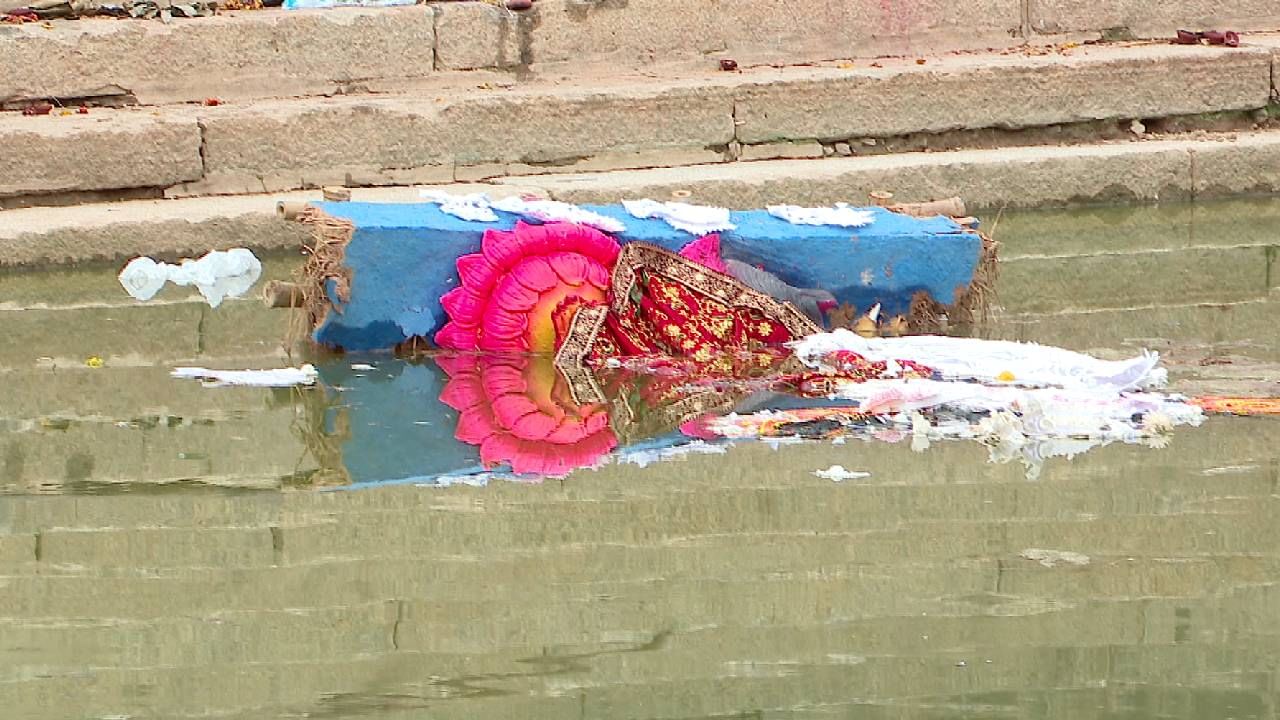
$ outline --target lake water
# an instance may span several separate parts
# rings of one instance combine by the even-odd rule
[[[1071,718],[1276,718],[1280,697],[1280,419],[1219,417],[1175,431],[1167,448],[1116,444],[1038,463],[998,462],[977,442],[936,443],[921,453],[890,433],[833,442],[742,442],[676,454],[656,408],[643,406],[612,454],[572,447],[587,468],[535,483],[482,474],[478,445],[455,440],[459,415],[439,398],[450,386],[486,376],[491,365],[454,366],[351,357],[320,360],[321,386],[304,389],[207,388],[167,376],[172,366],[277,367],[301,360],[284,352],[289,315],[246,298],[213,310],[173,288],[145,306],[127,299],[108,266],[0,276],[0,707],[5,718]],[[985,219],[1003,245],[998,311],[974,332],[987,337],[1038,341],[1120,358],[1150,347],[1168,358],[1175,391],[1280,396],[1280,201],[1248,200],[1209,204],[1019,213]],[[839,483],[813,474],[834,464],[870,475]],[[271,258],[267,276],[287,276],[297,259]],[[519,452],[565,457],[563,450],[531,446]]]

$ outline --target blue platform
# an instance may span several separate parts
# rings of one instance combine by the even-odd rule
[[[860,228],[794,225],[760,210],[732,212],[731,219],[738,229],[720,233],[723,256],[766,268],[792,286],[823,289],[863,310],[879,302],[888,316],[907,312],[913,296],[921,290],[948,306],[971,281],[983,246],[980,236],[946,217],[916,218],[871,207],[875,222]],[[486,229],[511,230],[520,217],[499,211],[499,222],[470,222],[444,213],[433,203],[385,204],[343,202],[318,204],[327,215],[353,222],[356,231],[346,249],[345,263],[352,273],[349,303],[340,302],[330,287],[329,297],[335,309],[314,332],[315,340],[324,345],[355,351],[388,349],[413,336],[431,337],[447,320],[439,298],[459,284],[455,261],[461,255],[478,252]],[[619,242],[644,241],[676,251],[697,238],[658,219],[636,219],[619,205],[583,207],[622,222],[627,230],[613,235]]]

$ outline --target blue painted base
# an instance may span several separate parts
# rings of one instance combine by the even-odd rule
[[[736,230],[720,233],[723,256],[763,267],[792,286],[823,289],[863,310],[879,302],[888,316],[906,312],[914,295],[922,290],[943,304],[955,303],[957,290],[967,287],[978,264],[982,243],[980,236],[943,217],[919,219],[872,207],[876,221],[863,228],[794,225],[758,210],[731,213]],[[352,274],[349,303],[340,303],[330,287],[329,297],[335,308],[315,331],[314,339],[323,345],[355,351],[388,349],[412,336],[432,336],[447,320],[439,298],[459,284],[455,263],[458,256],[479,251],[485,230],[513,228],[519,216],[499,212],[499,222],[469,222],[441,212],[436,204],[323,203],[318,206],[330,216],[351,221],[356,227],[344,259]],[[635,219],[619,205],[584,207],[623,222],[628,230],[614,236],[619,242],[644,241],[676,251],[697,238],[660,220]]]

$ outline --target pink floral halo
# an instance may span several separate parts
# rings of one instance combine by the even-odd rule
[[[440,298],[449,320],[434,337],[439,348],[467,351],[533,353],[554,353],[556,340],[553,318],[556,308],[568,302],[605,302],[612,270],[620,248],[616,241],[594,228],[567,223],[532,225],[520,221],[512,231],[487,230],[483,236],[481,252],[458,257],[457,266],[461,284]]]

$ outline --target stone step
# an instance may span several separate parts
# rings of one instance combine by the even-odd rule
[[[246,246],[255,250],[297,250],[311,235],[304,225],[279,217],[276,204],[283,201],[321,201],[322,193],[317,190],[274,194],[108,202],[61,207],[40,207],[3,211],[0,226],[0,268],[103,261],[110,262],[141,254],[174,259],[218,249]],[[0,275],[0,304],[38,302],[32,280],[11,273]],[[352,199],[367,202],[412,202],[420,199],[418,187],[356,188]],[[454,192],[488,191],[494,198],[513,193],[542,192],[531,186],[458,185],[449,186]]]
[[[867,157],[826,158],[820,161],[794,160],[568,174],[536,178],[537,185],[557,199],[577,203],[611,203],[625,197],[669,198],[676,192],[696,203],[734,207],[756,207],[779,202],[820,205],[865,198],[871,190],[892,189],[896,200],[912,201],[959,195],[974,209],[1024,208],[1068,205],[1081,202],[1180,200],[1273,192],[1280,187],[1280,132],[1261,132],[1183,136],[1142,141],[908,153]]]
[[[699,70],[658,78],[620,71],[604,79],[551,77],[459,87],[456,80],[413,93],[258,101],[212,107],[177,105],[149,108],[92,108],[87,115],[0,116],[0,201],[9,205],[75,202],[87,194],[139,192],[171,196],[276,192],[326,185],[381,186],[564,172],[716,164],[777,158],[816,158],[838,151],[854,154],[881,152],[878,139],[995,129],[1004,132],[1084,124],[1116,131],[1132,120],[1263,110],[1271,99],[1272,52],[1266,47],[1230,49],[1152,44],[1127,44],[1078,48],[1054,55],[957,54],[920,64],[908,59],[884,60],[877,65],[759,68],[739,73]],[[1058,134],[1018,142],[1055,142]]]
[[[429,79],[451,71],[481,69],[505,71],[562,66],[624,68],[659,65],[713,66],[723,57],[743,63],[790,63],[1010,47],[1023,42],[1049,43],[1063,39],[1095,40],[1103,36],[1170,38],[1177,27],[1228,27],[1238,30],[1280,30],[1280,11],[1271,0],[1240,0],[1207,13],[1201,0],[1111,0],[1098,7],[1051,0],[928,0],[907,5],[869,0],[793,2],[782,12],[772,0],[740,0],[729,4],[687,0],[635,0],[623,1],[539,0],[530,12],[513,13],[491,2],[436,2],[406,8],[231,12],[212,18],[158,22],[63,21],[8,27],[0,34],[0,66],[30,69],[0,76],[0,104],[55,99],[148,104],[199,101],[209,97],[236,99],[384,90]]]
[[[779,202],[813,205],[863,201],[872,190],[891,189],[902,202],[960,195],[976,210],[1025,207],[1070,205],[1078,202],[1184,200],[1280,191],[1280,132],[1266,131],[1227,135],[1185,136],[1163,140],[798,160],[780,160],[656,169],[543,175],[436,187],[454,192],[486,192],[496,197],[514,193],[538,195],[577,203],[616,202],[622,199],[688,197],[692,202],[738,208],[760,207]],[[95,203],[68,207],[37,207],[2,211],[0,226],[0,268],[117,259],[142,254],[175,256],[239,246],[268,250],[295,249],[309,238],[307,228],[276,216],[278,200],[320,200],[318,190],[289,193]],[[420,198],[415,187],[356,188],[353,200],[375,202],[411,202]],[[1166,247],[1206,247],[1220,244],[1217,240],[1188,238]],[[1229,245],[1269,245],[1269,238],[1251,237]],[[3,287],[11,279],[0,273],[0,300],[7,299]],[[1131,243],[1130,239],[1115,237],[1115,245]]]
[[[30,70],[7,72],[0,79],[0,103],[55,99],[83,99],[95,103],[157,103],[329,94],[353,89],[376,90],[387,80],[414,81],[430,75],[435,71],[435,10],[430,6],[379,9],[347,8],[330,11],[282,11],[243,12],[170,23],[129,21],[113,22],[91,20],[10,26],[0,36],[0,65]]]

